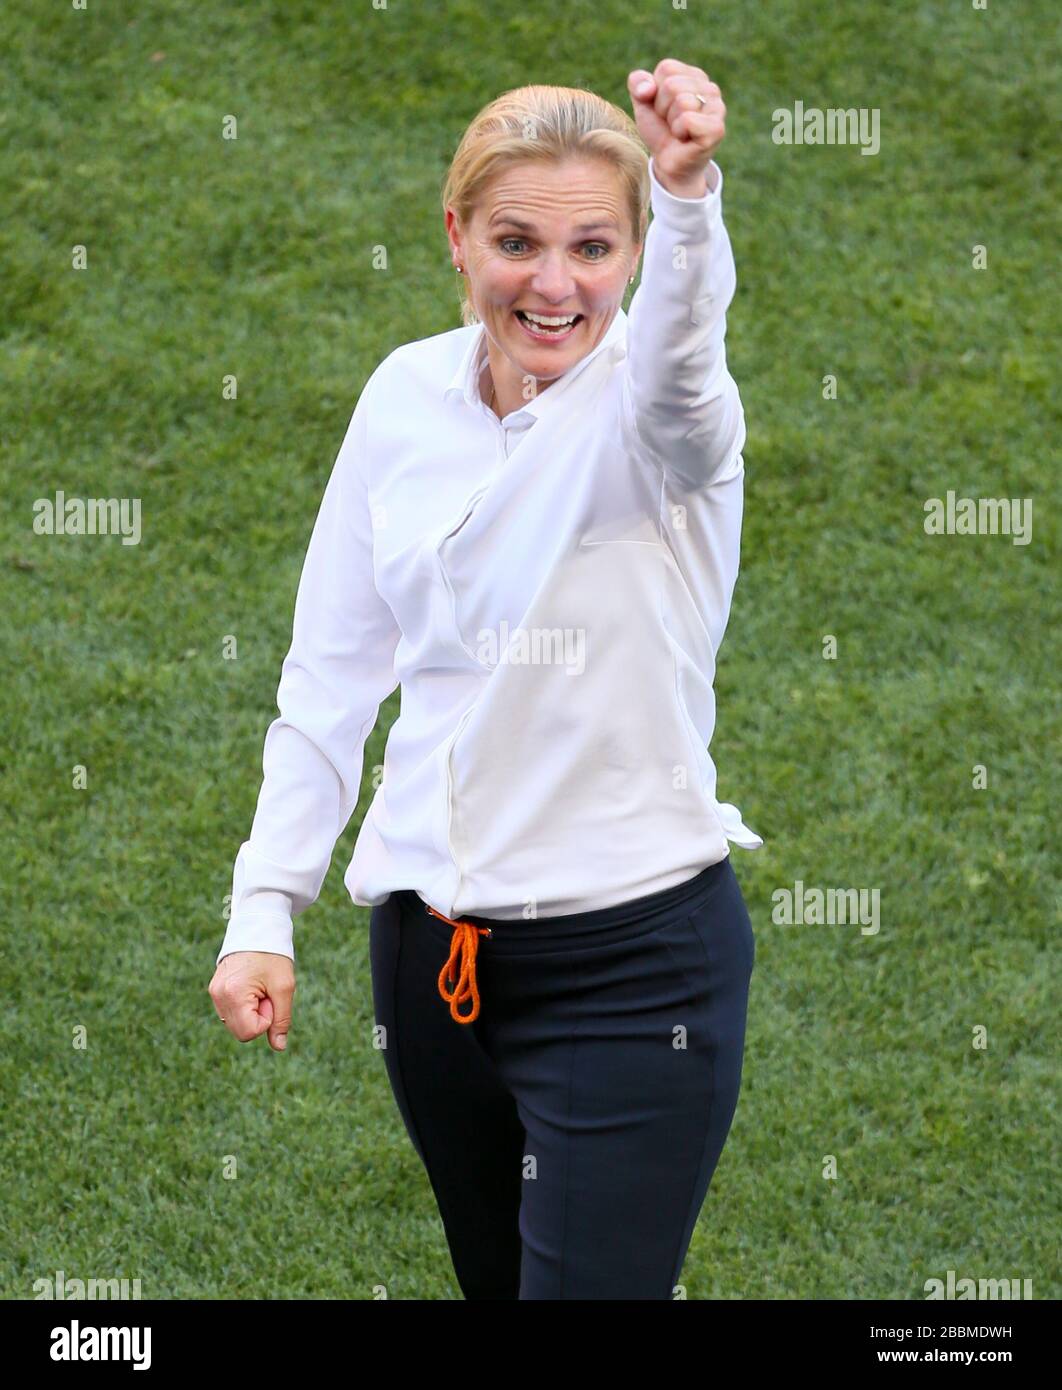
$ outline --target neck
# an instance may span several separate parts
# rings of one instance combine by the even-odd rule
[[[501,418],[521,408],[526,399],[523,393],[523,378],[517,377],[515,381],[510,382],[504,366],[495,364],[488,355],[489,370],[483,393],[489,408]],[[554,378],[536,380],[536,394],[540,394],[552,385]]]

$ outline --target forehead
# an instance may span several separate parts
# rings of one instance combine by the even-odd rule
[[[521,161],[505,167],[484,187],[477,204],[479,215],[489,225],[515,221],[526,225],[577,222],[582,225],[622,229],[626,221],[625,196],[618,172],[608,163],[599,159],[570,159],[559,163],[540,160]]]

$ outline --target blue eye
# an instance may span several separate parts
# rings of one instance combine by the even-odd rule
[[[511,246],[525,247],[527,243],[523,238],[515,237],[507,237],[500,240],[499,245],[506,254],[519,254],[518,250],[510,253],[507,248]],[[587,243],[584,249],[598,248],[602,255],[588,257],[594,261],[604,259],[611,249],[609,245],[604,243]]]

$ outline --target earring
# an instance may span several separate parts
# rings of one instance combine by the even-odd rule
[[[628,283],[629,285],[634,283],[635,277],[633,274],[629,279]]]
[[[460,265],[456,265],[455,270],[460,274],[464,274],[464,267]]]

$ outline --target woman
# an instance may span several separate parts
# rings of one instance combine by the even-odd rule
[[[670,59],[627,78],[636,120],[590,92],[537,85],[504,94],[475,117],[454,157],[443,196],[447,232],[464,291],[464,327],[397,347],[369,377],[341,447],[307,551],[253,827],[235,862],[231,917],[209,993],[234,1036],[285,1046],[294,986],[291,919],[317,898],[335,842],[358,802],[364,744],[382,700],[400,683],[403,703],[345,880],[354,903],[372,907],[370,939],[375,1015],[395,1100],[435,1192],[461,1292],[472,1299],[670,1299],[737,1103],[754,940],[727,842],[754,848],[763,843],[715,793],[712,679],[738,569],[745,429],[740,400],[724,358],[725,313],[736,283],[713,154],[725,133],[721,92],[701,69]],[[646,267],[628,319],[620,305],[645,245]]]

